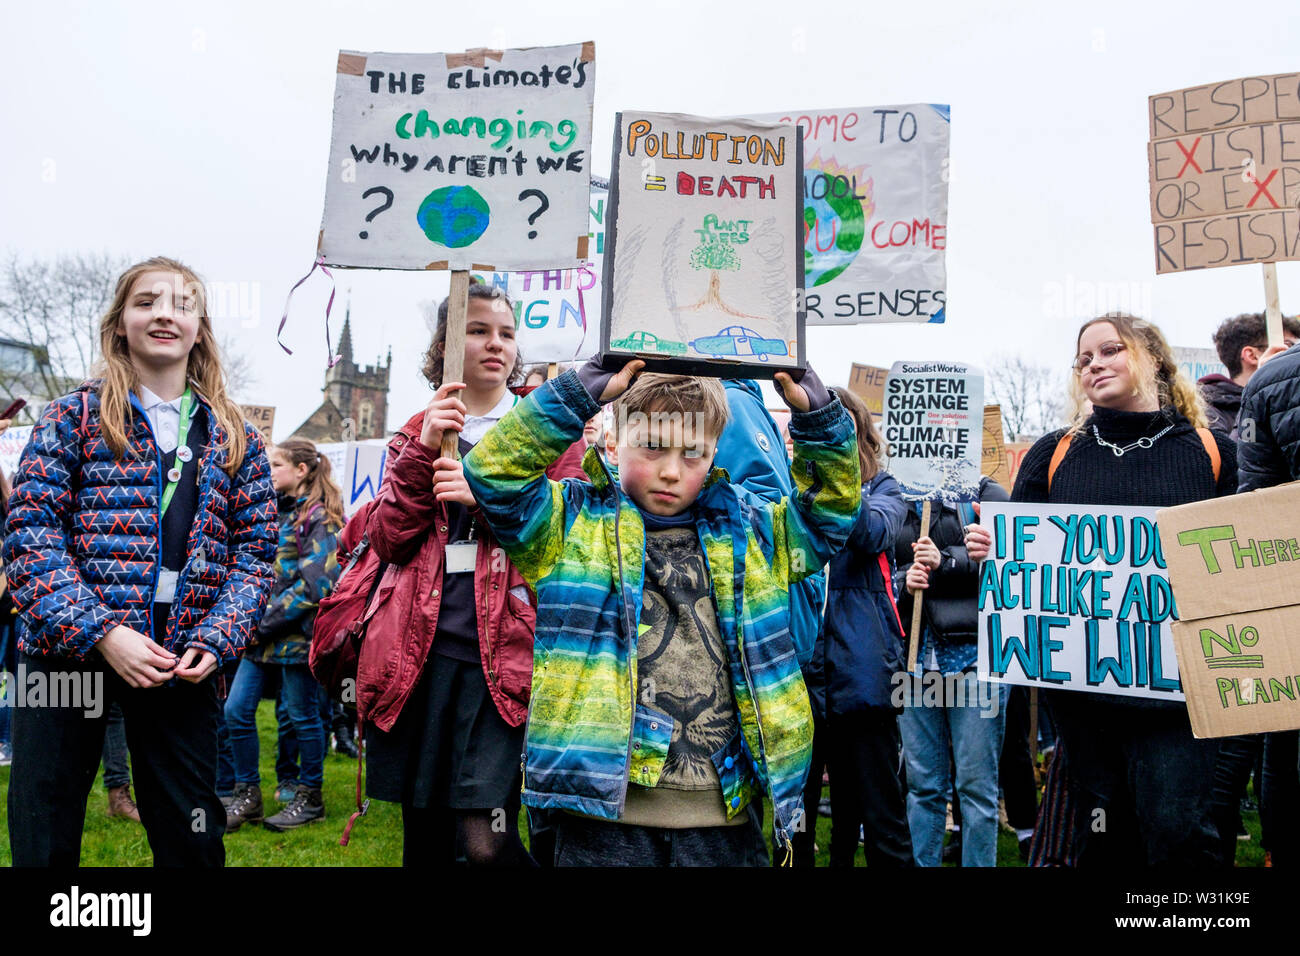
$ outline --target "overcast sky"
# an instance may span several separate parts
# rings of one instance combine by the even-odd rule
[[[606,176],[614,112],[626,108],[718,115],[924,102],[952,104],[947,323],[808,328],[808,358],[828,382],[846,382],[851,361],[887,366],[897,359],[987,359],[1010,350],[1065,367],[1079,320],[1096,311],[1096,295],[1157,321],[1175,346],[1203,346],[1222,317],[1263,308],[1261,269],[1245,266],[1155,277],[1146,152],[1148,95],[1206,82],[1300,70],[1300,42],[1292,3],[1055,4],[684,2],[525,3],[247,2],[15,3],[5,0],[6,73],[0,109],[5,147],[0,153],[0,247],[30,255],[99,250],[136,258],[162,253],[187,261],[211,281],[242,284],[256,318],[227,320],[260,376],[246,400],[278,406],[276,437],[287,435],[318,403],[326,353],[321,322],[328,283],[317,274],[295,300],[283,354],[273,339],[287,291],[312,263],[324,196],[337,50],[436,52],[596,41],[597,59],[593,168]],[[338,271],[337,337],[346,290],[352,291],[355,351],[365,361],[394,349],[391,427],[425,404],[429,394],[416,368],[428,338],[416,303],[445,295],[448,274]],[[1300,263],[1278,265],[1283,311],[1300,312]]]

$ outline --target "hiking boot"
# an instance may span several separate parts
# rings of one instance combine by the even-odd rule
[[[263,804],[260,786],[256,784],[237,785],[235,798],[227,810],[226,832],[235,832],[245,823],[255,823],[263,820]]]
[[[12,753],[11,746],[6,743],[0,743],[0,766],[10,766],[12,762]]]
[[[107,814],[110,818],[115,817],[120,817],[132,820],[137,823],[141,822],[137,806],[130,795],[130,784],[112,788],[108,790],[108,799]]]
[[[235,795],[232,793],[230,794],[219,794],[218,797],[223,809],[228,810],[235,799]]]
[[[291,801],[296,793],[298,786],[297,781],[282,781],[277,784],[274,796],[275,800],[282,804],[286,804]]]
[[[263,825],[268,829],[279,832],[285,831],[324,819],[325,813],[321,789],[300,785],[289,804],[272,817],[265,819]]]
[[[351,759],[359,759],[360,755],[352,728],[349,724],[343,724],[334,731],[334,751]]]

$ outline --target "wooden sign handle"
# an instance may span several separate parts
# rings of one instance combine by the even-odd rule
[[[921,627],[922,607],[924,591],[918,590],[914,596],[913,610],[911,622],[907,669],[909,674],[915,673],[921,637],[920,631]],[[929,499],[923,503],[919,538],[927,537],[929,530],[932,503]]]
[[[1264,281],[1266,304],[1265,316],[1269,346],[1284,346],[1282,319],[1280,308],[1280,302],[1275,263],[1267,262],[1262,264]]]
[[[464,373],[464,364],[468,294],[470,275],[468,271],[454,269],[451,274],[448,315],[443,358],[443,383],[461,381]],[[443,436],[440,453],[441,457],[455,459],[458,451],[459,433],[448,429]]]
[[[551,362],[553,363],[548,363],[547,370],[547,379],[548,381],[555,378],[559,375],[559,367],[558,363]]]

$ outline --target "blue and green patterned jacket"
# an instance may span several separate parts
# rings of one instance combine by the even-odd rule
[[[296,512],[306,500],[282,497],[279,504],[279,541],[273,566],[275,581],[270,599],[257,631],[257,644],[245,653],[250,659],[264,663],[306,665],[315,615],[320,601],[332,591],[340,575],[337,559],[337,537],[341,529],[340,525],[328,517],[322,505],[315,506],[303,522],[295,525]]]
[[[615,821],[621,817],[629,781],[657,785],[672,737],[673,719],[638,698],[636,632],[641,613],[646,534],[641,514],[591,449],[583,464],[592,481],[548,481],[543,470],[582,434],[583,423],[600,409],[572,370],[535,391],[503,418],[464,460],[465,476],[497,539],[538,596],[533,682],[526,741],[523,799],[529,806],[561,808]],[[768,503],[730,483],[725,471],[714,468],[696,503],[697,530],[710,574],[718,622],[727,650],[740,731],[713,756],[730,816],[740,812],[756,789],[766,791],[774,807],[774,830],[783,845],[801,813],[801,793],[811,760],[812,714],[790,635],[789,584],[819,570],[842,547],[854,525],[860,503],[859,458],[851,419],[838,400],[820,410],[792,416],[794,495]]]

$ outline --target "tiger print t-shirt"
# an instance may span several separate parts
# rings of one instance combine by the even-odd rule
[[[738,726],[726,652],[715,613],[711,585],[693,519],[688,514],[679,522],[647,516],[645,574],[641,623],[637,646],[638,696],[640,701],[673,717],[674,729],[663,772],[655,788],[630,783],[622,823],[663,828],[692,828],[746,823],[744,813],[727,820],[719,776],[710,756],[728,743]]]

